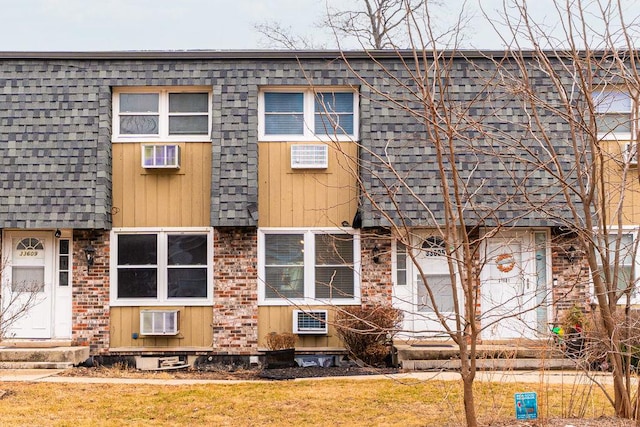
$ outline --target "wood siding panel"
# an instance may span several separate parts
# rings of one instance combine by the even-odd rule
[[[258,170],[259,190],[259,227],[331,227],[340,226],[344,220],[351,223],[357,209],[356,188],[356,178],[352,172],[356,170],[354,163],[357,153],[357,145],[352,143],[339,143],[339,150],[333,144],[329,144],[329,168],[320,170],[306,169],[291,169],[290,164],[290,148],[293,143],[277,142],[259,143],[259,166]]]
[[[258,346],[262,349],[266,348],[266,336],[271,332],[283,333],[284,332],[292,332],[292,326],[293,310],[297,309],[296,307],[286,306],[264,306],[259,308],[258,313]],[[325,347],[338,348],[342,348],[343,346],[332,324],[335,317],[335,310],[329,306],[314,306],[307,309],[312,310],[320,310],[325,309],[329,310],[329,333],[326,335],[298,335],[298,340],[296,343],[296,348]]]
[[[133,143],[114,143],[113,151],[113,227],[150,227],[171,226],[178,227],[210,226],[211,168],[211,143],[180,143],[182,164],[180,170],[145,169],[141,167],[141,144]]]
[[[110,348],[160,347],[202,347],[212,348],[213,334],[211,326],[213,321],[213,307],[199,306],[197,307],[111,307],[110,312],[111,325],[110,334]],[[147,337],[139,336],[137,340],[132,337],[134,333],[140,334],[140,313],[142,309],[180,309],[179,332],[178,336],[158,337]]]

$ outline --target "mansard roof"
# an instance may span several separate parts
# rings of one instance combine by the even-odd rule
[[[210,51],[45,52],[0,52],[0,227],[36,227],[111,228],[111,144],[112,88],[126,86],[164,86],[187,85],[209,86],[213,88],[213,106],[211,226],[256,226],[258,221],[251,214],[257,203],[257,125],[259,88],[265,85],[349,85],[360,88],[360,142],[363,146],[361,178],[366,191],[380,200],[380,207],[397,220],[392,202],[383,198],[401,175],[409,186],[396,192],[403,214],[413,225],[428,225],[441,221],[442,193],[432,149],[423,122],[408,110],[390,104],[383,94],[404,98],[403,87],[397,83],[411,79],[408,69],[397,56],[409,57],[410,52],[268,51]],[[546,173],[528,170],[521,161],[510,165],[487,150],[471,152],[460,142],[460,155],[456,161],[469,173],[469,219],[487,222],[487,212],[514,196],[514,181],[530,187],[541,203],[558,203],[557,190]],[[493,74],[490,56],[502,57],[510,53],[499,51],[451,51],[456,61],[450,72],[460,101],[477,97],[484,81]],[[499,96],[481,96],[471,115],[484,118],[500,101],[500,113],[484,119],[488,125],[513,135],[523,131],[521,126],[527,115],[521,102],[508,97],[501,88]],[[509,203],[499,213],[506,218],[518,218],[520,225],[543,225],[546,219],[541,213],[523,213],[516,203]],[[548,113],[544,124],[556,129],[559,153],[568,155],[562,147],[570,136],[561,120]],[[387,219],[375,212],[370,202],[363,198],[362,210],[364,226],[386,225]],[[396,172],[385,171],[381,162],[374,154],[391,154]],[[545,83],[544,75],[537,75],[537,85],[542,96],[553,96],[553,88]],[[485,147],[494,147],[497,141],[478,137],[474,140]],[[387,77],[381,67],[397,76],[397,82]],[[509,167],[515,174],[504,173]]]

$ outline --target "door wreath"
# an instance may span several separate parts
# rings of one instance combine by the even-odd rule
[[[515,260],[512,254],[506,254],[506,253],[497,256],[495,260],[498,270],[504,273],[510,272],[515,266]]]

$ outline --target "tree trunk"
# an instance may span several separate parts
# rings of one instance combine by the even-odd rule
[[[467,376],[463,378],[463,390],[464,406],[466,425],[469,427],[477,427],[477,422],[475,410],[475,406],[473,388],[473,378]]]
[[[624,374],[621,357],[618,353],[614,357],[615,361],[613,370],[614,392],[614,406],[616,417],[628,419],[632,417],[632,413],[631,402],[625,386],[624,378]]]
[[[463,395],[465,419],[467,427],[476,427],[478,426],[475,408],[475,403],[473,387],[476,372],[475,359],[475,351],[472,350],[474,346],[473,342],[470,344],[466,342],[464,337],[460,336],[461,340],[459,343],[459,354],[461,365],[461,371],[460,371],[463,384]],[[473,347],[470,350],[469,346]]]

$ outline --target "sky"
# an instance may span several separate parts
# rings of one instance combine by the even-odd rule
[[[255,28],[256,24],[278,21],[285,27],[290,27],[292,32],[312,38],[317,45],[335,48],[335,40],[329,32],[316,26],[326,11],[326,1],[334,5],[345,5],[359,0],[0,0],[0,51],[85,51],[160,50],[247,50],[273,47]],[[487,23],[479,17],[478,4],[491,13],[502,6],[502,0],[440,0],[444,5],[437,11],[439,24],[455,18],[457,14],[452,12],[462,8],[472,18],[467,28],[466,47],[484,49],[500,49],[504,46]],[[531,12],[543,22],[553,26],[553,18],[547,18],[544,14],[554,9],[555,0],[525,0]],[[640,6],[637,0],[622,0],[634,8],[636,15],[640,14]]]
[[[251,49],[260,48],[260,35],[253,29],[256,23],[281,19],[295,30],[305,31],[323,13],[324,0],[0,0],[0,13],[2,20],[0,27],[0,51],[63,51],[128,50]]]

